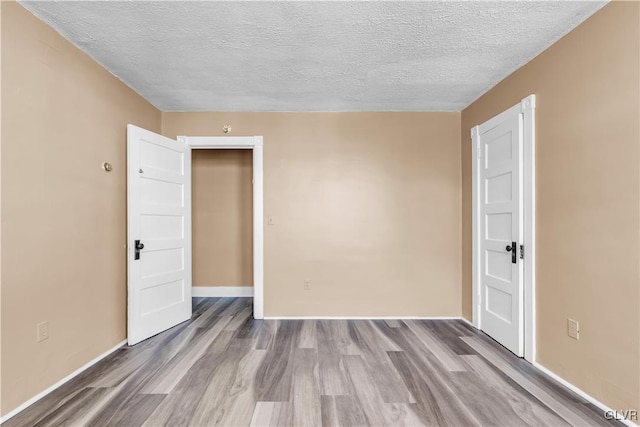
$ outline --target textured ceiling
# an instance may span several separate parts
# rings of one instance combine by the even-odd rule
[[[23,2],[24,6],[83,50],[162,111],[459,111],[511,73],[534,57],[603,6],[605,2],[558,1],[484,2],[361,2],[164,2],[160,1],[94,2]]]

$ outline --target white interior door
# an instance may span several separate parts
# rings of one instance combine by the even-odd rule
[[[480,328],[518,356],[523,357],[524,328],[523,317],[524,296],[523,289],[523,263],[520,257],[520,247],[523,243],[523,117],[521,113],[508,116],[498,124],[485,130],[480,126],[478,137],[479,162],[479,230]]]
[[[127,161],[128,233],[128,344],[132,345],[191,318],[192,313],[191,294],[191,148],[185,143],[176,141],[129,124],[127,130],[128,157]]]

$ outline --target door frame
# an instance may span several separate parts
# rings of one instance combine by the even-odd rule
[[[245,149],[253,151],[253,251],[254,319],[264,319],[264,253],[263,243],[264,239],[263,178],[263,136],[237,137],[198,137],[178,136],[178,141],[184,142],[192,149]]]
[[[480,257],[480,226],[479,222],[480,206],[479,196],[480,175],[479,138],[480,134],[492,129],[506,119],[523,113],[523,189],[524,241],[518,243],[524,245],[523,305],[524,313],[524,358],[531,363],[535,363],[536,353],[536,344],[535,268],[535,119],[536,97],[532,94],[521,100],[521,102],[483,123],[475,126],[471,129],[472,149],[472,309],[473,316],[471,321],[476,328],[481,329],[480,306],[480,266],[478,261]]]

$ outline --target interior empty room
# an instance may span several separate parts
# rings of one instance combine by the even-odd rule
[[[0,424],[9,426],[638,426],[640,399],[640,1],[98,1],[0,1]]]

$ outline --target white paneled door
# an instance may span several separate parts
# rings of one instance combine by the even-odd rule
[[[127,130],[128,156],[127,160],[128,232],[128,344],[132,345],[192,318],[191,292],[191,151],[186,143],[176,141],[129,124]]]
[[[523,263],[520,257],[523,237],[523,113],[508,115],[493,126],[480,126],[476,137],[479,172],[478,201],[479,225],[479,278],[480,328],[518,356],[523,357],[524,345],[523,332],[524,324]]]

